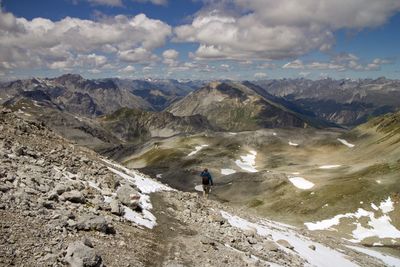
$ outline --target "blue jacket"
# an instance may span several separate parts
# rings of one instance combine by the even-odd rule
[[[200,175],[203,178],[202,183],[204,185],[209,185],[209,184],[213,185],[213,182],[211,174],[208,172],[202,171]]]

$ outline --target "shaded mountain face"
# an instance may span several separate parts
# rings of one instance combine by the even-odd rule
[[[145,100],[150,103],[154,110],[159,111],[163,110],[169,106],[172,103],[182,98],[192,91],[203,86],[205,82],[201,81],[179,81],[170,79],[164,80],[140,80],[118,79],[113,79],[120,88],[124,88],[133,94],[139,96]]]
[[[249,83],[227,82],[213,82],[208,85],[190,94],[181,100],[171,105],[167,110],[175,115],[180,116],[188,116],[198,114],[205,116],[213,126],[219,127],[225,130],[236,131],[253,130],[263,128],[288,127],[299,127],[303,128],[310,124],[313,126],[319,126],[318,122],[307,119],[305,111],[303,115],[288,108],[276,101],[279,98],[271,96],[264,91],[256,86]],[[262,94],[257,91],[257,89],[261,90]]]
[[[369,117],[374,116],[378,116],[389,112],[393,112],[400,109],[400,81],[396,80],[389,80],[384,78],[380,78],[375,80],[370,79],[358,80],[351,80],[347,79],[341,80],[337,80],[327,79],[315,81],[303,79],[297,79],[293,80],[289,79],[261,81],[254,82],[272,95],[281,97],[303,108],[312,112],[316,115],[332,122],[346,126],[354,126],[366,122]]]
[[[153,109],[151,105],[139,96],[133,94],[127,90],[119,88],[112,80],[86,80],[79,75],[67,74],[53,79],[37,79],[21,80],[2,85],[0,92],[0,97],[7,102],[15,102],[23,98],[29,99],[41,102],[41,100],[50,101],[61,109],[76,114],[89,117],[93,117],[110,113],[122,107],[141,108],[139,109],[149,110]],[[47,95],[42,99],[38,99],[38,90],[42,96]]]
[[[74,74],[67,74],[56,78],[50,79],[42,79],[36,78],[0,84],[0,104],[8,101],[15,102],[23,98],[39,101],[43,100],[50,101],[61,109],[79,115],[89,117],[94,117],[111,113],[123,107],[145,110],[151,110],[160,111],[164,109],[172,103],[180,99],[201,83],[199,82],[181,82],[174,80],[156,80],[152,81],[140,80],[131,80],[109,79],[89,80]],[[38,99],[39,95],[38,90],[44,99]]]
[[[110,132],[121,140],[128,142],[146,141],[154,137],[170,137],[179,134],[204,132],[205,131],[214,129],[209,123],[206,118],[200,115],[180,117],[174,115],[168,112],[150,112],[132,109],[124,108],[98,119],[102,127]]]

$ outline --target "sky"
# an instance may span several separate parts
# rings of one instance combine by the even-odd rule
[[[76,73],[88,78],[116,77],[137,79],[148,78],[198,79],[212,80],[217,79],[250,80],[288,78],[301,78],[320,79],[330,77],[336,79],[348,78],[352,79],[385,77],[400,80],[400,0],[394,0],[190,0],[0,0],[0,80],[9,80],[33,77],[53,77],[68,73]]]

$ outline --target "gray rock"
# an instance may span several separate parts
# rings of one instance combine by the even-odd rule
[[[248,229],[250,230],[245,230],[244,233],[245,236],[248,237],[254,237],[257,233],[256,229]]]
[[[122,206],[121,208],[120,202],[116,199],[112,199],[111,203],[110,204],[111,209],[111,213],[119,216],[122,216],[124,212]]]
[[[62,197],[65,201],[69,201],[73,203],[80,203],[84,204],[86,201],[85,196],[80,192],[76,190],[71,190],[73,191],[66,192],[62,194]]]
[[[279,249],[279,247],[275,242],[267,240],[269,241],[263,241],[263,246],[266,251],[270,251],[277,252]]]
[[[63,194],[65,192],[70,190],[67,189],[69,189],[66,185],[62,184],[57,184],[54,189],[55,192],[59,195]]]
[[[92,243],[87,237],[83,237],[82,240],[83,243],[87,246],[91,248],[93,248],[93,244]]]
[[[120,202],[125,205],[133,209],[134,209],[138,208],[139,204],[140,195],[139,194],[135,189],[128,185],[122,185],[117,191],[117,197]]]
[[[247,240],[249,244],[254,245],[252,244],[257,244],[257,240],[253,237],[248,237]]]
[[[215,241],[208,237],[204,236],[202,237],[201,237],[200,241],[202,244],[214,246],[216,244]]]
[[[71,267],[99,267],[103,266],[102,260],[101,256],[96,253],[95,249],[85,245],[83,242],[79,241],[73,243],[68,246],[66,255],[64,259]]]
[[[281,239],[277,241],[278,244],[286,248],[291,249],[293,250],[294,248],[289,242],[283,239]]]
[[[77,223],[74,225],[76,229],[80,230],[91,231],[97,231],[102,232],[106,234],[114,234],[115,232],[114,228],[110,225],[108,224],[106,220],[103,216],[91,215],[85,215],[81,217],[80,217]]]
[[[4,193],[12,189],[13,187],[12,185],[8,184],[2,184],[4,185],[0,185],[0,191]]]
[[[15,146],[17,147],[13,147],[13,152],[16,154],[14,155],[21,156],[26,155],[27,148],[24,146]]]
[[[316,246],[314,245],[310,245],[309,247],[310,249],[315,251],[316,250]]]

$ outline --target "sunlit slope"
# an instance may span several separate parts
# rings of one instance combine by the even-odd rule
[[[400,145],[396,114],[376,119],[349,132],[325,131],[306,129],[289,130],[279,129],[232,133],[217,133],[209,136],[201,135],[168,139],[144,147],[142,151],[125,159],[125,165],[132,167],[141,167],[144,171],[157,175],[166,182],[180,189],[191,190],[200,182],[198,172],[206,166],[210,169],[214,177],[216,185],[213,190],[214,197],[232,204],[253,209],[257,213],[295,223],[323,220],[343,213],[354,212],[359,208],[369,209],[372,202],[378,204],[394,193],[400,190],[399,176],[400,170]],[[397,221],[393,220],[393,224],[398,225]]]

